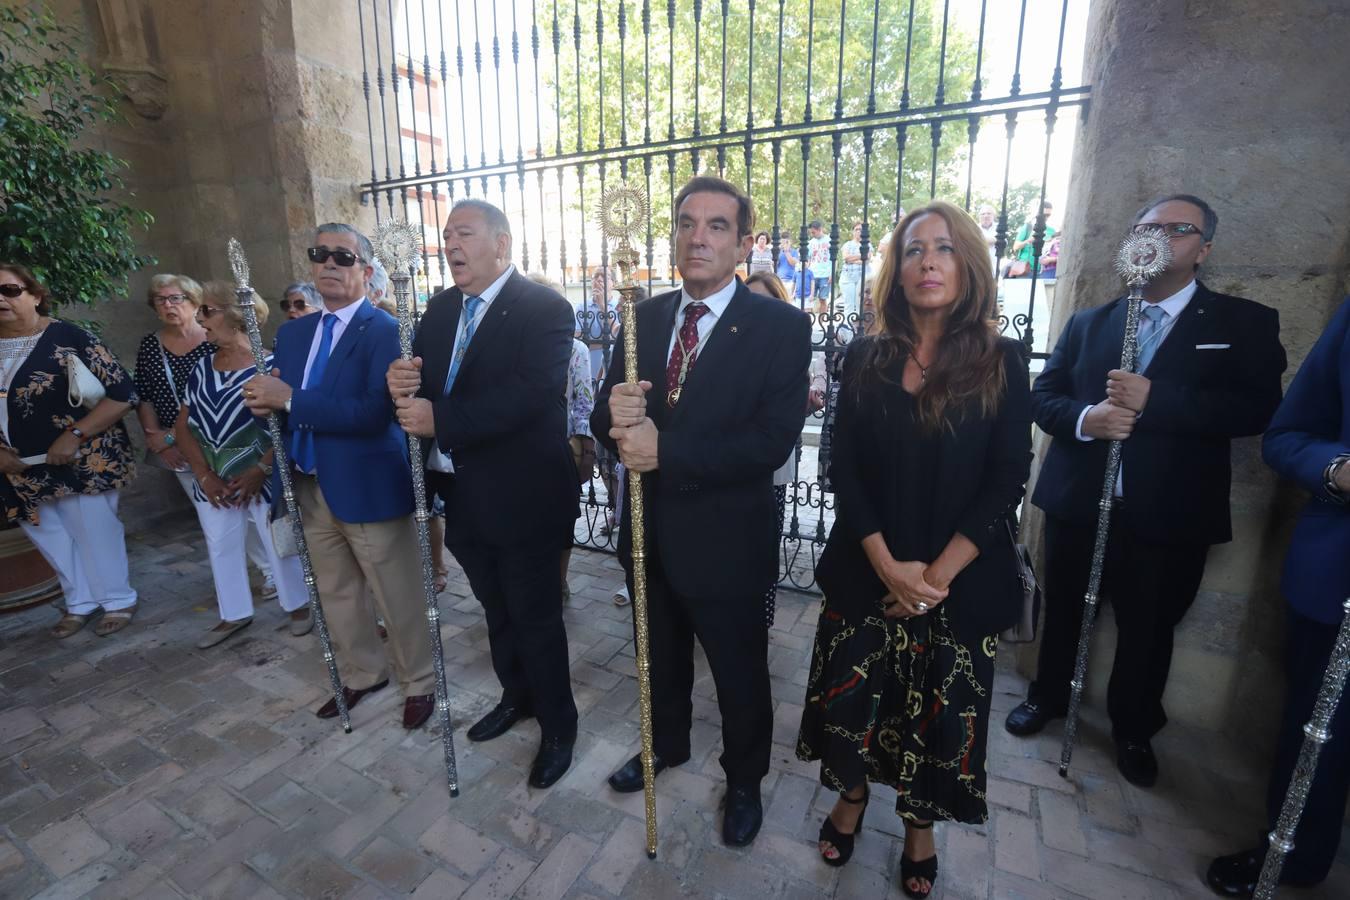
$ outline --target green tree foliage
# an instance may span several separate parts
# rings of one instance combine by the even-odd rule
[[[621,48],[618,4],[612,0],[582,0],[557,8],[560,43],[557,78],[552,67],[553,5],[538,4],[546,83],[542,100],[557,105],[555,145],[545,150],[569,152],[640,143],[744,130],[748,108],[754,129],[865,114],[871,97],[875,111],[936,106],[940,71],[944,104],[970,99],[975,69],[976,41],[949,21],[943,54],[943,4],[937,0],[915,0],[911,38],[908,3],[881,2],[874,36],[872,3],[848,2],[841,25],[841,0],[767,0],[728,2],[676,0],[673,31],[666,2],[651,2],[650,44],[645,67],[641,1],[622,0],[626,36]],[[838,143],[837,216],[834,141],[830,136],[812,138],[805,163],[801,138],[782,140],[779,165],[775,168],[771,141],[753,145],[748,183],[760,226],[769,231],[775,219],[795,240],[804,221],[838,219],[843,241],[852,222],[863,219],[865,200],[874,242],[889,224],[896,205],[898,173],[900,201],[905,208],[929,199],[934,134],[927,124],[909,128],[900,166],[896,128],[874,130],[870,171],[866,171],[865,137],[859,129],[842,135]],[[966,122],[945,123],[938,148],[936,196],[964,201]],[[653,160],[654,230],[659,235],[669,227],[670,174],[664,153]],[[721,163],[727,179],[747,184],[743,141],[726,147]],[[672,180],[676,188],[693,173],[693,154],[679,152]],[[720,166],[716,150],[699,153],[700,171],[715,174]],[[594,203],[599,180],[588,175],[586,203]],[[752,55],[749,9],[754,6]],[[643,179],[640,162],[629,176]],[[576,28],[581,28],[581,50],[575,46]],[[606,177],[618,177],[611,164]]]
[[[125,188],[119,174],[127,163],[101,150],[77,145],[92,125],[119,119],[112,81],[93,72],[85,63],[73,29],[57,23],[46,3],[24,3],[0,8],[0,259],[27,265],[48,287],[56,304],[91,304],[126,291],[127,273],[154,261],[136,253],[132,231],[149,225],[151,216],[109,196]]]

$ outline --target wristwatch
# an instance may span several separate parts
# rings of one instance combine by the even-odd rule
[[[176,443],[176,438],[172,432],[164,432],[164,442],[167,447],[173,447]]]
[[[1350,499],[1337,485],[1337,478],[1340,468],[1350,462],[1350,454],[1340,454],[1331,460],[1323,472],[1324,488],[1334,502],[1343,503]]]
[[[70,433],[77,437],[82,443],[86,438],[86,434],[79,428],[72,424],[67,429]]]

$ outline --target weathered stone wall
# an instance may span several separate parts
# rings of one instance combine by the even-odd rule
[[[255,287],[271,308],[268,335],[281,319],[277,302],[285,285],[310,274],[304,255],[317,222],[337,220],[373,228],[373,208],[360,206],[357,184],[370,173],[368,134],[362,91],[362,53],[357,5],[304,0],[53,0],[59,19],[83,30],[89,63],[118,76],[126,85],[125,122],[103,127],[89,140],[130,163],[125,178],[136,204],[154,214],[155,223],[139,243],[159,264],[132,276],[128,298],[115,298],[95,312],[112,347],[130,368],[140,337],[155,327],[156,318],[143,302],[148,278],[158,272],[180,272],[202,281],[231,277],[224,249],[227,237],[238,236],[248,253]],[[132,529],[185,502],[168,473],[142,466],[140,479],[123,497],[124,518]],[[372,0],[362,0],[361,11],[370,20]],[[376,63],[373,46],[367,61],[373,74]],[[379,1],[380,15],[388,17],[389,5]]]
[[[1257,300],[1278,309],[1292,376],[1346,290],[1350,259],[1350,122],[1337,100],[1350,80],[1350,58],[1342,46],[1350,27],[1350,8],[1333,0],[1296,0],[1275,4],[1259,0],[1094,0],[1088,30],[1084,83],[1092,85],[1092,105],[1079,124],[1053,328],[1056,334],[1073,310],[1100,304],[1122,292],[1111,267],[1112,252],[1139,207],[1158,193],[1187,192],[1207,198],[1220,216],[1216,244],[1200,276],[1211,288]],[[1171,718],[1230,731],[1264,750],[1279,708],[1282,615],[1277,575],[1300,496],[1261,464],[1259,438],[1234,442],[1233,542],[1212,550],[1200,596],[1180,629],[1166,704]],[[1099,631],[1090,681],[1092,694],[1101,702],[1114,643],[1114,629],[1108,612]],[[1034,650],[1019,654],[1023,671],[1034,672]],[[1028,533],[1037,537],[1039,518],[1033,514]]]

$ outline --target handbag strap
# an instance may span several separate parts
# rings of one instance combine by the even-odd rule
[[[156,340],[165,374],[174,397],[181,405],[183,401],[178,389],[168,360],[167,353],[162,341],[157,335]]]

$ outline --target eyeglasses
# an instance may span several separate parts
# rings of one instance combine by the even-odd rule
[[[160,295],[154,297],[153,301],[155,305],[171,305],[175,306],[180,305],[188,299],[185,294],[179,293],[178,294]]]
[[[220,309],[205,305],[202,305],[197,308],[197,312],[200,317],[204,319],[209,319],[222,311]]]
[[[16,298],[25,293],[27,289],[24,285],[16,284],[4,284],[0,286],[0,294],[7,298]]]
[[[1137,234],[1141,234],[1151,230],[1162,230],[1169,238],[1182,237],[1193,234],[1201,234],[1201,228],[1191,223],[1179,222],[1171,223],[1140,223],[1133,226],[1132,231]]]
[[[279,305],[283,311],[302,311],[307,308],[308,304],[303,300],[282,300]]]
[[[350,267],[362,259],[356,254],[344,249],[331,250],[325,247],[309,247],[306,253],[311,262],[318,264],[324,263],[331,257],[340,267]]]

